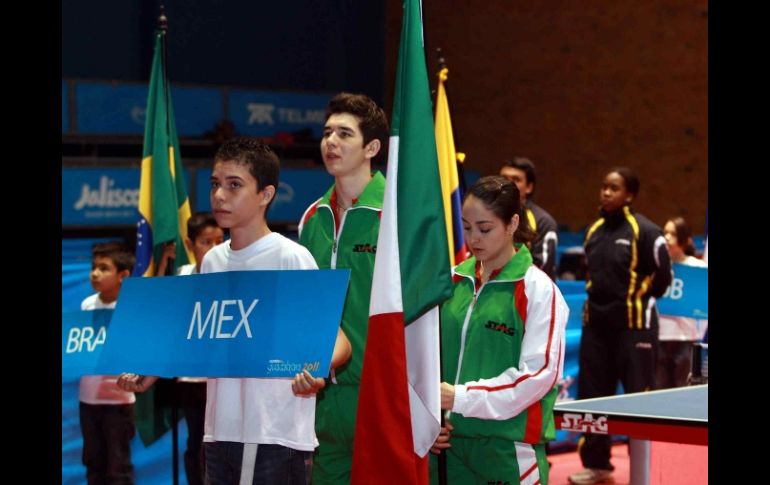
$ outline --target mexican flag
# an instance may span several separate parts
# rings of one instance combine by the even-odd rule
[[[439,176],[432,108],[424,52],[420,4],[416,1],[405,0],[404,13],[390,137],[386,187],[374,271],[367,342],[360,387],[351,483],[356,484],[428,483],[427,454],[440,429],[439,303],[450,296],[452,287],[444,210]]]

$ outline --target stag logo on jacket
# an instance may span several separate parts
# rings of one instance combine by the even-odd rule
[[[503,333],[508,335],[513,336],[515,332],[515,328],[509,326],[504,323],[495,322],[490,320],[485,324],[485,328],[491,330]]]
[[[375,254],[377,249],[377,246],[366,243],[367,244],[355,244],[353,248],[353,252],[362,253],[370,253]]]

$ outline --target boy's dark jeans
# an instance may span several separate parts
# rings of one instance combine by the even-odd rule
[[[274,444],[258,444],[252,485],[271,485],[276,484],[301,485],[309,485],[311,478],[313,452],[297,450]],[[206,485],[227,485],[238,484],[240,481],[244,444],[235,442],[205,442],[204,447],[206,467]]]
[[[133,467],[131,460],[130,442],[135,434],[133,404],[117,405],[95,405],[79,402],[80,425],[83,437],[83,453],[82,460],[87,470],[87,480],[89,485],[118,484],[134,484]]]

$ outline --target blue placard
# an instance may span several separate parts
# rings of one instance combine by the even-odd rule
[[[107,332],[114,310],[95,310],[93,311],[79,311],[62,313],[62,377],[71,378],[93,374],[96,367],[107,336]]]
[[[138,216],[140,169],[136,168],[96,169],[62,168],[62,226],[103,226],[136,224]],[[190,171],[184,169],[185,185],[189,187]]]
[[[708,269],[703,267],[696,267],[673,264],[674,276],[671,284],[662,298],[657,300],[658,313],[664,315],[681,316],[702,319],[708,319]]]
[[[68,85],[66,81],[62,80],[62,89],[61,106],[62,114],[62,134],[68,133],[70,129],[69,118],[69,98]]]
[[[77,128],[78,133],[99,134],[131,134],[144,135],[148,85],[135,84],[80,82],[75,85]],[[222,91],[218,88],[199,88],[172,86],[171,97],[173,103],[178,136],[199,136],[215,127],[218,121],[224,118]]]
[[[170,377],[184,375],[215,377],[292,377],[306,367],[315,376],[324,376],[328,373],[349,279],[349,270],[296,270],[292,271],[243,271],[148,278],[131,278],[124,280],[119,299],[109,330],[109,338],[103,346],[96,373],[109,375],[129,372]]]
[[[293,133],[305,129],[310,129],[314,137],[320,138],[323,130],[326,107],[333,94],[315,94],[293,93],[245,90],[232,90],[229,95],[229,114],[239,133],[244,135],[261,136],[271,136],[279,132]]]
[[[334,178],[323,169],[281,169],[280,174],[280,182],[275,199],[268,212],[268,220],[275,222],[292,222],[297,223],[308,206],[322,196],[334,182]],[[210,198],[209,199],[211,169],[199,169],[196,174],[196,198],[195,211],[211,211]]]

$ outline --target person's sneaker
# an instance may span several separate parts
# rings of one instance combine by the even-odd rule
[[[570,475],[568,479],[571,484],[580,485],[588,485],[600,483],[614,483],[614,480],[612,476],[612,471],[601,469],[585,469],[574,474]]]

